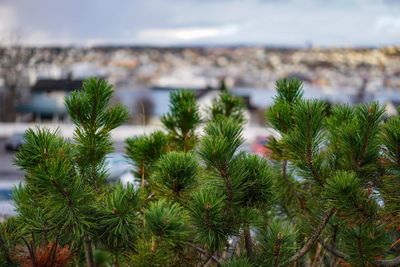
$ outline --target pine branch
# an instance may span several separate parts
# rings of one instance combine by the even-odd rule
[[[325,249],[329,252],[336,257],[343,259],[347,259],[349,257],[346,254],[338,250],[331,245],[326,243],[322,238],[319,238],[318,241],[323,247]]]
[[[330,206],[336,208],[339,214],[343,220],[357,224],[367,221],[370,221],[377,216],[377,205],[375,201],[371,200],[367,192],[362,187],[360,179],[357,178],[353,172],[338,171],[330,178],[326,184],[324,193],[325,199]]]
[[[212,168],[217,173],[218,173],[224,183],[226,194],[226,205],[224,211],[224,215],[228,215],[231,214],[234,197],[234,187],[231,173],[232,169],[230,165],[234,159],[235,154],[240,146],[243,142],[242,134],[243,128],[238,121],[231,118],[224,118],[214,121],[216,122],[209,122],[204,129],[205,133],[200,143],[199,154],[208,167]]]
[[[282,241],[278,236],[278,240],[277,238],[274,248],[274,266],[278,267],[280,263],[281,257],[281,244],[282,246],[281,241]]]
[[[397,256],[396,258],[389,260],[380,260],[376,261],[376,263],[378,266],[387,267],[392,267],[399,266],[400,264],[400,256]]]
[[[226,200],[226,204],[224,212],[224,215],[226,215],[230,213],[232,208],[233,200],[233,188],[231,178],[228,174],[227,166],[225,164],[220,170],[220,175],[223,179],[225,185],[227,196]]]
[[[277,95],[274,99],[274,105],[267,109],[265,113],[265,117],[268,124],[278,130],[281,134],[285,134],[289,132],[293,127],[295,123],[293,118],[293,114],[294,106],[303,98],[302,82],[298,80],[281,79],[276,82]]]
[[[361,121],[365,123],[365,125],[362,125],[363,127],[364,134],[361,141],[361,147],[359,152],[356,156],[356,164],[355,168],[357,172],[362,166],[362,164],[365,159],[368,152],[368,149],[373,138],[377,135],[379,122],[382,120],[383,110],[378,107],[380,106],[376,103],[373,103],[367,106],[363,104],[358,110],[358,117],[360,117]]]
[[[287,160],[283,160],[281,167],[281,173],[283,180],[288,181],[287,172],[287,166],[288,162]]]
[[[170,92],[170,110],[167,114],[163,115],[160,119],[165,128],[168,130],[171,142],[175,149],[184,151],[185,152],[192,150],[196,143],[197,137],[195,131],[201,120],[199,110],[194,93],[187,90],[182,90],[178,91]]]
[[[244,113],[243,115],[244,107],[243,100],[239,97],[234,96],[227,92],[224,91],[220,93],[219,98],[214,100],[210,109],[209,108],[210,117],[210,121],[226,118],[231,118],[237,121],[241,124],[245,123]]]
[[[58,247],[59,238],[59,234],[58,233],[54,243],[52,245],[50,251],[51,258],[50,261],[50,266],[54,266],[54,262],[56,258],[56,255]]]
[[[257,250],[259,254],[258,258],[260,259],[263,266],[291,266],[289,261],[295,252],[296,234],[291,225],[284,221],[278,220],[274,220],[264,229],[261,228],[257,237],[257,243],[259,247]]]
[[[206,256],[210,254],[208,251],[200,247],[194,245],[190,243],[188,243],[188,245],[204,255],[206,255]],[[220,260],[216,256],[211,254],[211,258],[210,259],[214,261],[218,266],[221,264]],[[209,258],[207,261],[208,262]]]
[[[86,263],[88,267],[95,267],[93,254],[92,243],[89,237],[84,237],[84,249],[85,253]]]
[[[225,197],[221,190],[214,187],[205,187],[195,192],[192,196],[192,200],[188,208],[189,208],[191,224],[195,230],[195,241],[203,245],[208,251],[214,252],[222,249],[226,243],[227,237],[230,233],[226,231],[226,216],[224,216],[225,201]]]
[[[396,116],[391,118],[384,124],[381,135],[382,142],[384,145],[383,151],[386,156],[395,167],[400,168],[400,116]]]
[[[314,100],[309,100],[305,101],[299,101],[294,108],[293,119],[296,127],[283,136],[283,141],[286,146],[289,158],[293,164],[299,168],[304,173],[304,177],[312,180],[322,187],[324,184],[324,180],[320,172],[322,162],[318,160],[321,153],[320,149],[323,143],[324,137],[323,124],[325,116],[326,105],[322,102]]]
[[[245,243],[246,251],[247,251],[247,255],[249,259],[253,259],[254,258],[253,256],[254,252],[253,254],[254,247],[253,249],[253,243],[252,241],[250,228],[249,226],[245,226],[243,231]]]
[[[38,266],[37,261],[37,260],[34,244],[30,245],[29,244],[27,240],[23,237],[22,236],[22,241],[23,241],[27,248],[28,249],[32,264],[33,267],[37,267]]]
[[[318,242],[328,251],[334,256],[338,258],[344,259],[348,259],[349,257],[348,255],[336,249],[330,245],[326,243],[321,239],[319,239]],[[377,266],[386,267],[394,267],[400,265],[400,256],[397,256],[396,258],[388,260],[376,260],[375,263]]]
[[[320,235],[332,216],[336,211],[335,209],[330,209],[329,211],[325,212],[325,213],[320,223],[317,227],[312,235],[300,250],[294,255],[293,255],[289,261],[290,263],[298,260],[306,254],[318,240],[318,239]]]
[[[197,174],[199,166],[197,160],[192,153],[171,151],[160,158],[155,165],[154,172],[151,179],[154,184],[153,191],[159,196],[176,201],[180,202],[187,198],[187,197],[192,190],[196,188],[197,184]]]
[[[126,139],[125,152],[130,159],[135,163],[135,176],[141,179],[142,190],[145,185],[146,181],[149,182],[148,178],[151,176],[153,168],[155,163],[163,154],[167,153],[168,147],[168,141],[167,137],[162,131],[156,131],[149,135],[144,135]]]

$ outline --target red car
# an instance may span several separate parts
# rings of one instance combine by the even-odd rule
[[[271,155],[272,151],[267,146],[269,139],[269,137],[267,136],[257,136],[255,141],[254,142],[251,146],[251,152],[259,155],[264,157],[268,157]]]

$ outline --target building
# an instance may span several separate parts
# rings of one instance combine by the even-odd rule
[[[31,101],[17,105],[16,109],[18,114],[18,121],[32,121],[41,122],[42,120],[59,121],[65,120],[67,114],[64,102],[65,97],[72,91],[82,87],[83,80],[74,80],[70,78],[65,79],[39,79],[31,88]]]

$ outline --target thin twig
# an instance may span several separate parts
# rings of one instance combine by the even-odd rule
[[[204,249],[201,248],[192,244],[188,244],[188,245],[204,255],[209,255],[209,252]],[[211,258],[210,259],[212,260],[219,265],[220,265],[220,261],[216,256],[211,254]]]
[[[376,261],[376,263],[378,266],[385,267],[392,267],[399,266],[400,264],[400,256],[397,256],[396,258],[389,260],[380,260]]]
[[[333,255],[336,257],[347,260],[346,259],[349,257],[346,254],[336,249],[331,247],[330,245],[325,243],[323,240],[319,239],[318,242],[328,251]],[[377,266],[386,267],[392,267],[399,266],[400,264],[400,256],[397,256],[396,258],[388,260],[379,260],[375,261],[375,263]]]
[[[305,244],[289,261],[289,263],[295,262],[305,255],[312,247],[317,241],[323,229],[324,229],[332,215],[335,213],[335,209],[331,209],[325,213],[320,224],[318,225],[313,234],[308,240]]]
[[[322,246],[322,247],[336,257],[343,259],[347,259],[348,257],[347,255],[333,247],[332,245],[328,244],[325,242],[320,238],[318,241]]]
[[[51,249],[52,253],[51,251],[51,260],[50,265],[51,267],[55,265],[54,264],[55,261],[58,248],[58,245],[60,233],[58,233],[54,244],[53,245]]]
[[[25,244],[29,252],[31,260],[33,267],[36,267],[37,265],[36,257],[35,254],[34,250],[35,248],[30,246],[27,240],[23,237],[22,236],[22,240]]]
[[[400,244],[400,238],[398,239],[392,244],[391,244],[390,248],[392,249]]]
[[[253,244],[251,236],[251,231],[249,225],[245,226],[243,232],[245,242],[246,252],[247,250],[247,255],[249,259],[253,259]]]

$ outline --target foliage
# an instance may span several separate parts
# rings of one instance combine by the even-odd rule
[[[37,129],[36,131],[32,130],[28,130],[25,135],[26,144],[19,150],[16,156],[16,164],[22,168],[25,172],[25,185],[14,189],[13,196],[17,206],[17,209],[21,216],[19,218],[23,232],[37,234],[46,241],[49,236],[53,239],[62,239],[68,243],[74,240],[79,240],[92,226],[92,212],[94,208],[90,203],[94,196],[93,193],[88,186],[84,184],[81,178],[76,172],[73,162],[73,151],[70,144],[56,134],[46,129]]]
[[[354,173],[350,173],[345,171],[340,171],[330,178],[326,185],[325,194],[327,200],[328,206],[338,209],[337,215],[347,222],[347,223],[356,225],[367,221],[376,219],[377,215],[378,205],[375,199],[370,196],[367,191],[363,190],[361,186],[361,181],[356,177]]]
[[[16,156],[16,163],[25,173],[25,185],[15,189],[13,194],[19,214],[17,218],[20,228],[17,238],[26,245],[33,265],[38,259],[35,251],[46,244],[51,243],[57,245],[70,244],[72,251],[79,251],[82,246],[82,238],[86,244],[87,264],[92,266],[92,242],[99,227],[103,229],[102,238],[108,241],[114,238],[116,233],[122,234],[119,223],[106,219],[110,203],[119,201],[124,196],[115,196],[125,194],[125,190],[117,190],[107,198],[104,194],[106,190],[105,181],[107,174],[104,165],[104,159],[106,154],[112,151],[112,144],[110,140],[110,132],[127,118],[127,111],[121,106],[109,106],[113,88],[104,80],[90,79],[84,82],[82,89],[74,92],[66,100],[66,106],[72,120],[77,126],[74,133],[74,139],[72,143],[58,136],[57,132],[52,132],[46,129],[28,130],[25,135],[25,143]],[[98,216],[103,218],[99,223]]]
[[[198,163],[194,155],[190,153],[178,152],[173,151],[163,156],[158,160],[155,171],[151,180],[155,184],[154,189],[157,194],[168,199],[177,200],[181,200],[188,197],[188,195],[197,187]]]
[[[185,224],[185,217],[184,210],[176,203],[169,204],[166,200],[162,199],[157,201],[150,204],[148,208],[144,212],[144,223],[150,234],[155,240],[153,245],[152,250],[156,249],[157,242],[161,240],[171,244],[175,244],[184,241],[188,234],[188,230]]]
[[[72,254],[68,246],[60,247],[53,243],[50,243],[42,247],[37,248],[35,252],[36,257],[35,261],[35,266],[42,267],[50,266],[61,267],[68,266],[72,259]],[[30,254],[21,247],[18,247],[14,252],[14,256],[16,261],[18,262],[19,266],[26,267],[32,266],[32,259]]]
[[[117,127],[127,120],[128,116],[126,108],[120,105],[112,106],[108,106],[113,92],[112,86],[103,80],[97,79],[89,79],[84,82],[82,90],[74,91],[65,101],[68,113],[75,125],[74,139],[76,143],[75,151],[76,151],[75,159],[79,168],[79,175],[92,184],[99,190],[106,177],[106,172],[104,169],[104,159],[106,154],[112,151],[112,145],[110,136],[111,130]]]
[[[241,98],[234,96],[227,92],[228,91],[223,90],[220,94],[217,99],[214,100],[211,107],[209,111],[210,115],[210,120],[216,120],[221,118],[232,118],[236,120],[240,123],[244,123],[245,119],[243,113],[245,107],[243,103]]]
[[[112,151],[111,131],[126,120],[126,110],[120,106],[110,106],[112,87],[104,80],[90,79],[66,100],[67,110],[76,126],[73,140],[65,140],[55,132],[41,128],[27,130],[25,137],[25,143],[16,156],[16,164],[25,172],[25,184],[15,188],[13,194],[19,215],[0,224],[0,260],[9,265],[26,262],[33,265],[42,260],[41,250],[57,259],[66,256],[77,265],[129,266],[295,266],[395,266],[399,264],[398,247],[400,168],[400,120],[397,116],[384,121],[383,108],[376,102],[356,106],[344,105],[333,106],[329,112],[325,103],[317,100],[304,100],[301,81],[283,79],[277,82],[277,93],[273,105],[266,110],[268,125],[277,133],[267,144],[274,153],[267,159],[243,151],[244,122],[243,107],[239,100],[225,91],[213,103],[207,120],[199,136],[200,117],[194,94],[188,91],[171,92],[170,112],[161,118],[165,129],[146,135],[128,138],[125,149],[127,156],[135,165],[134,175],[142,181],[142,187],[136,191],[132,185],[106,184],[108,176],[104,161],[106,154]],[[14,251],[19,251],[20,258],[11,257]],[[57,266],[54,261],[46,266]]]
[[[273,220],[265,229],[261,229],[258,237],[260,254],[259,252],[259,260],[260,264],[267,266],[285,266],[290,259],[290,258],[294,253],[296,249],[295,245],[296,235],[291,226],[283,221]]]
[[[249,259],[245,258],[233,258],[221,264],[222,267],[250,267],[254,266]]]
[[[225,244],[228,235],[225,229],[226,227],[226,220],[224,214],[225,204],[225,196],[214,188],[205,188],[194,193],[190,207],[190,214],[191,222],[195,230],[195,236],[194,240],[199,243],[204,245],[209,251],[215,252],[222,248]]]
[[[182,90],[170,93],[170,112],[161,117],[161,121],[166,129],[168,130],[170,140],[171,140],[174,146],[178,150],[189,151],[194,147],[197,140],[195,129],[200,123],[200,116],[194,93],[186,90]]]
[[[149,181],[150,174],[156,161],[164,154],[168,151],[168,141],[167,137],[162,131],[157,131],[148,136],[145,135],[137,137],[129,138],[126,141],[126,147],[125,147],[127,156],[134,161],[136,165],[135,176],[141,179],[142,183],[142,190],[145,185],[145,181]]]
[[[104,198],[104,208],[99,210],[99,216],[100,214],[98,225],[99,231],[98,235],[104,245],[109,249],[113,251],[124,251],[132,248],[134,241],[138,236],[140,223],[139,216],[140,203],[139,192],[135,190],[134,186],[129,184],[124,188],[121,184],[117,184],[108,195]]]
[[[270,126],[279,132],[282,137],[271,141],[271,148],[274,153],[272,163],[281,174],[276,176],[275,184],[278,191],[277,209],[287,218],[286,223],[297,224],[298,239],[286,245],[288,249],[295,244],[302,247],[288,259],[288,263],[311,257],[317,243],[322,244],[332,257],[339,257],[341,261],[360,266],[396,266],[396,260],[381,260],[391,253],[390,246],[396,236],[398,221],[395,200],[399,194],[394,192],[399,185],[395,178],[398,174],[396,162],[399,156],[397,132],[399,125],[397,117],[391,118],[387,122],[383,122],[383,108],[376,102],[356,106],[344,105],[334,106],[328,114],[325,104],[316,100],[304,100],[300,82],[290,80],[282,80],[277,83],[277,95],[272,106],[266,111],[266,117]],[[325,259],[331,265],[333,260]]]

